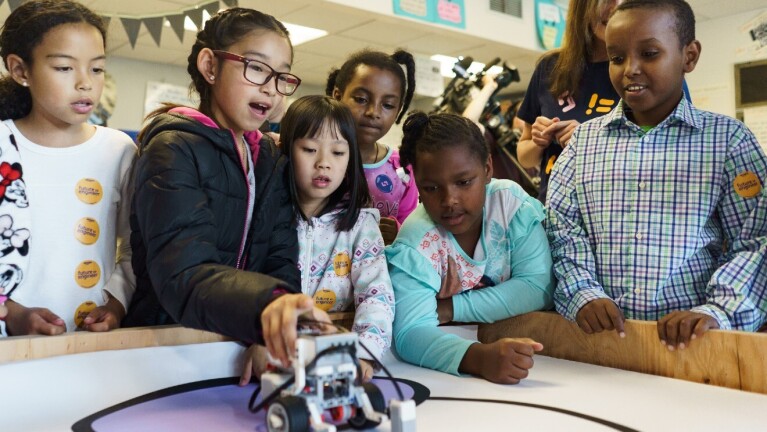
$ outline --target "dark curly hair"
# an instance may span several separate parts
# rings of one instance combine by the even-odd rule
[[[683,47],[695,40],[695,17],[691,7],[685,0],[626,0],[615,9],[612,15],[621,12],[633,9],[667,9],[671,11],[674,16],[676,23],[674,28],[680,43],[680,47]]]
[[[292,161],[293,144],[300,138],[313,137],[329,123],[336,126],[341,135],[349,144],[349,159],[343,183],[330,195],[327,205],[321,210],[321,214],[331,211],[344,201],[343,210],[336,226],[341,231],[349,231],[356,222],[361,208],[370,206],[371,199],[363,169],[361,157],[356,141],[356,124],[349,108],[342,103],[328,96],[314,95],[300,98],[291,104],[282,120],[280,140],[283,153]],[[289,168],[291,194],[297,216],[307,220],[307,216],[302,213],[298,204],[294,168],[291,161]]]
[[[466,146],[470,151],[480,162],[485,163],[489,157],[489,148],[479,128],[474,122],[459,115],[451,113],[438,113],[426,114],[416,110],[408,116],[403,126],[403,133],[402,144],[399,151],[402,164],[406,165],[410,164],[417,171],[416,156],[417,151],[432,153],[439,152],[447,148],[461,146]]]
[[[412,100],[415,88],[415,62],[412,54],[403,50],[397,50],[391,55],[379,51],[363,50],[351,55],[339,69],[333,69],[329,74],[326,86],[326,95],[331,96],[336,87],[342,94],[353,77],[359,65],[367,65],[391,72],[400,79],[402,90],[400,95],[402,102],[396,121],[398,125],[407,111]],[[402,69],[400,65],[406,65],[407,77]]]
[[[67,0],[31,0],[23,3],[8,16],[0,31],[0,55],[8,71],[7,57],[12,54],[19,56],[28,65],[33,64],[32,52],[42,41],[45,35],[51,30],[61,25],[68,24],[85,23],[93,26],[100,32],[105,47],[106,41],[106,28],[101,17],[86,7],[79,3]],[[0,120],[25,118],[32,110],[32,99],[29,89],[20,85],[9,76],[5,76],[0,81]]]

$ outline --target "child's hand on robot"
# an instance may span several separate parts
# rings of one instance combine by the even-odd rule
[[[297,336],[297,325],[300,318],[315,322],[327,323],[327,325],[321,325],[319,329],[330,333],[334,328],[330,318],[326,312],[315,307],[313,299],[303,294],[284,294],[274,300],[266,307],[261,316],[262,330],[266,347],[270,355],[285,367],[290,366],[290,359],[295,351],[295,344]]]
[[[244,366],[239,383],[240,386],[244,386],[248,384],[253,376],[257,379],[259,379],[267,367],[268,361],[268,353],[265,346],[257,344],[252,344],[246,351],[244,355]]]
[[[361,373],[360,380],[364,383],[369,382],[372,380],[375,370],[374,366],[374,362],[364,359],[360,359],[360,365]]]

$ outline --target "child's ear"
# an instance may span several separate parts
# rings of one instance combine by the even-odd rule
[[[23,59],[19,56],[15,54],[9,54],[7,57],[6,62],[9,73],[15,82],[16,81],[18,84],[26,87],[28,84],[28,73],[26,64]]]
[[[342,94],[338,87],[334,87],[332,94],[333,99],[340,101],[343,95]]]
[[[685,46],[683,50],[684,60],[684,72],[688,73],[692,72],[695,68],[698,61],[700,57],[702,47],[698,40],[694,40]]]
[[[203,48],[197,56],[197,68],[205,81],[211,85],[215,82],[217,69],[217,58],[211,49],[207,48]]]
[[[493,170],[492,155],[488,155],[488,159],[487,160],[485,170],[486,168],[486,183],[488,183],[491,181],[493,174]]]

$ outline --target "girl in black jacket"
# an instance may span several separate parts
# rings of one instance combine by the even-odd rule
[[[231,8],[212,17],[199,32],[186,67],[200,96],[199,109],[166,106],[150,115],[151,122],[140,134],[140,151],[134,173],[135,194],[131,214],[133,265],[137,278],[137,289],[123,325],[157,325],[173,323],[216,332],[247,342],[265,342],[272,355],[286,363],[295,338],[297,316],[306,312],[314,319],[330,320],[325,313],[314,308],[312,300],[301,294],[297,265],[297,240],[286,176],[286,161],[270,139],[257,130],[284,96],[293,94],[301,80],[290,73],[293,51],[286,28],[273,17],[251,9]]]

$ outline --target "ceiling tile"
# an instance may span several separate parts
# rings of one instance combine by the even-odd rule
[[[282,15],[278,18],[287,22],[324,30],[332,34],[347,29],[353,28],[374,20],[375,16],[365,12],[337,6],[330,4],[317,2],[311,6],[308,6],[287,14]]]
[[[334,59],[344,59],[350,54],[364,48],[386,51],[386,47],[378,44],[363,42],[350,38],[331,35],[300,45],[300,50],[302,51],[324,56]]]
[[[428,27],[424,26],[416,27],[402,26],[398,26],[396,31],[392,31],[394,23],[382,20],[375,20],[342,32],[339,35],[368,42],[379,43],[384,40],[389,45],[400,45],[406,42],[419,38],[427,36],[430,32]]]

